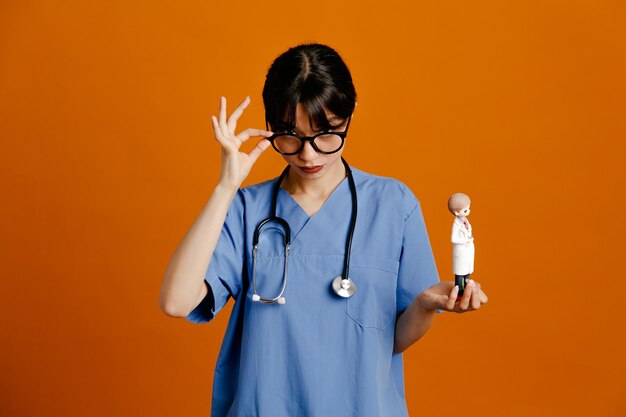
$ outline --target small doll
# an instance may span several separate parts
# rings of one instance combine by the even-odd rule
[[[448,201],[448,209],[455,217],[452,228],[451,241],[453,245],[453,272],[455,276],[455,285],[459,286],[458,298],[463,295],[465,287],[470,279],[470,275],[474,269],[474,255],[475,251],[472,233],[472,228],[467,218],[470,213],[470,206],[471,202],[468,195],[461,193],[456,193],[451,195]]]

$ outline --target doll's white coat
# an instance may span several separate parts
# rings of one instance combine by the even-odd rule
[[[452,228],[451,241],[453,245],[453,274],[458,275],[464,275],[473,273],[474,269],[474,256],[475,250],[473,241],[470,239],[472,236],[472,227],[466,217],[465,220],[467,223],[470,230],[466,229],[459,217],[456,217]]]

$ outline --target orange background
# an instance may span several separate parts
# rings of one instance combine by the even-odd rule
[[[450,232],[453,218],[446,210],[447,196],[460,190],[473,200],[471,219],[476,238],[476,278],[491,299],[478,313],[438,315],[429,333],[404,353],[408,405],[411,416],[626,416],[626,369],[623,315],[625,226],[626,5],[621,1],[461,1],[429,2],[368,1],[266,2],[157,1],[65,2],[8,0],[0,4],[0,151],[2,199],[0,206],[2,286],[0,362],[0,416],[209,416],[214,367],[232,303],[207,326],[165,316],[157,304],[162,278],[171,254],[206,202],[219,176],[219,147],[212,134],[210,115],[217,113],[220,94],[236,104],[249,94],[253,100],[238,126],[263,128],[262,85],[271,60],[289,47],[310,40],[329,44],[341,53],[353,73],[359,105],[350,128],[345,159],[362,170],[403,180],[421,200],[441,279],[452,279]],[[284,164],[271,149],[258,161],[245,185],[276,176]]]

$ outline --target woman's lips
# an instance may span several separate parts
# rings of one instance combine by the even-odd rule
[[[303,172],[308,173],[315,173],[321,170],[323,166],[324,165],[318,165],[320,166],[304,167],[299,167]]]

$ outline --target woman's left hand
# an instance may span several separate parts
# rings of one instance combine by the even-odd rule
[[[462,313],[479,309],[483,304],[487,303],[488,299],[487,295],[483,292],[479,283],[471,279],[465,287],[463,296],[458,300],[457,297],[459,290],[454,281],[443,281],[424,291],[418,297],[418,304],[425,310],[429,311],[441,309],[440,310]]]

